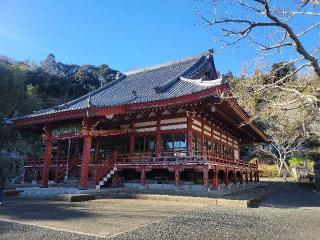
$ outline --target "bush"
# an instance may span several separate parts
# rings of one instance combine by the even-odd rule
[[[304,167],[305,162],[306,164],[306,166],[309,171],[312,172],[314,171],[314,167],[315,161],[308,157],[293,157],[288,160],[290,167]]]
[[[278,175],[278,169],[276,165],[274,164],[270,165],[268,164],[260,163],[258,166],[259,170],[261,173],[261,177],[277,177]]]

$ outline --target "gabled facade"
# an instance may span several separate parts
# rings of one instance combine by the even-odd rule
[[[48,186],[48,180],[61,181],[67,176],[79,178],[79,188],[87,188],[90,181],[99,188],[111,185],[131,184],[152,185],[160,182],[174,185],[179,188],[199,183],[205,188],[217,188],[219,183],[226,185],[239,182],[258,180],[257,165],[241,161],[239,146],[242,142],[259,142],[268,140],[266,135],[255,125],[232,97],[227,81],[218,77],[214,64],[212,52],[208,51],[200,55],[185,59],[125,73],[113,82],[76,100],[57,106],[32,113],[23,117],[11,119],[15,127],[22,128],[43,129],[44,151],[44,159],[27,159],[25,166],[25,180],[32,180],[31,177],[41,181],[43,186]]]

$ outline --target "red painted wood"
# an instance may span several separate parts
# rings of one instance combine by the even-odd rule
[[[90,152],[92,140],[92,137],[90,136],[84,136],[84,139],[83,156],[81,169],[80,184],[80,188],[82,189],[86,189],[88,186],[88,176],[89,170],[90,156]]]
[[[154,108],[163,107],[173,106],[181,104],[196,102],[203,98],[210,96],[215,93],[220,93],[221,91],[225,91],[229,88],[223,85],[214,87],[201,91],[188,95],[167,99],[156,101],[145,102],[139,103],[135,103],[103,108],[97,108],[77,110],[67,111],[46,115],[27,118],[14,121],[15,126],[18,127],[41,123],[50,122],[68,119],[80,118],[89,115],[97,117],[102,116],[118,114],[124,114],[128,112],[133,112],[139,110]]]
[[[247,184],[249,181],[248,172],[247,168],[245,174],[245,180]]]
[[[209,169],[205,168],[203,170],[203,184],[205,188],[208,188],[208,170]]]
[[[52,149],[52,145],[53,141],[51,136],[51,132],[47,132],[45,138],[45,146],[44,161],[42,179],[42,187],[48,187],[48,182],[50,169],[51,161]]]
[[[159,156],[160,156],[161,150],[161,136],[160,129],[161,123],[160,125],[161,121],[161,113],[163,112],[157,112],[157,122],[156,137],[156,155]]]
[[[59,180],[59,175],[60,165],[61,149],[61,141],[58,141],[57,146],[56,164],[55,179],[56,184]]]
[[[206,149],[205,148],[204,143],[205,139],[204,132],[204,124],[202,119],[201,121],[201,148],[203,152],[208,150]]]
[[[212,188],[216,189],[217,187],[218,189],[218,171],[219,169],[217,165],[215,165],[213,170],[212,183]]]
[[[179,168],[176,168],[175,171],[175,186],[179,188],[180,186],[180,175]]]
[[[84,110],[75,110],[73,111],[69,111],[63,112],[47,115],[39,116],[35,117],[27,118],[16,120],[14,122],[15,127],[20,127],[37,124],[46,123],[63,120],[80,118],[84,116],[85,116],[86,111]]]
[[[135,132],[133,131],[131,132],[130,133],[130,143],[129,152],[132,153],[135,151]],[[132,119],[130,123],[130,128],[132,129],[134,128],[135,118],[136,117],[132,117]]]
[[[225,186],[228,186],[229,185],[228,176],[228,167],[226,167],[224,171],[224,180]]]
[[[189,116],[187,118],[187,135],[188,139],[187,144],[188,144],[187,148],[189,152],[192,152],[193,148],[192,143],[192,118],[193,117]]]
[[[80,138],[82,137],[82,133],[80,132],[70,132],[66,133],[62,133],[56,136],[53,136],[53,139],[56,140],[65,140],[75,138]]]

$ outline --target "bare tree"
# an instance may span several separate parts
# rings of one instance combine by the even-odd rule
[[[287,93],[283,88],[299,89],[314,98],[313,91],[318,86],[309,75],[301,76],[292,79],[288,82],[285,82],[277,88],[270,88],[268,91],[260,92],[255,91],[255,85],[262,85],[266,82],[275,81],[274,76],[281,77],[274,73],[266,74],[258,70],[252,77],[244,76],[238,78],[234,78],[231,82],[232,87],[241,105],[250,113],[252,117],[250,121],[256,121],[271,139],[271,144],[266,144],[258,145],[257,150],[265,156],[271,157],[277,163],[279,175],[284,167],[290,172],[286,161],[292,156],[302,154],[308,154],[308,150],[306,144],[308,140],[315,136],[320,137],[319,126],[320,113],[312,104],[305,104],[306,98],[297,98],[294,92]]]
[[[317,42],[307,44],[305,40],[308,36],[315,36],[319,35],[320,19],[320,8],[318,0],[252,0],[212,0],[213,11],[209,16],[201,13],[199,15],[203,22],[213,28],[218,37],[218,40],[222,42],[222,47],[235,46],[244,41],[256,49],[262,54],[266,56],[273,54],[282,55],[288,64],[294,63],[297,67],[295,71],[275,82],[261,86],[261,90],[269,87],[273,87],[282,83],[289,77],[308,67],[312,69],[318,78],[320,78],[319,54],[320,48]],[[285,67],[281,66],[279,70]]]
[[[288,158],[294,156],[294,154],[301,154],[304,150],[304,144],[306,140],[306,136],[303,135],[303,130],[301,130],[302,126],[298,126],[292,123],[289,123],[286,121],[277,120],[270,118],[268,122],[269,128],[265,131],[272,136],[272,142],[267,145],[259,145],[258,150],[261,153],[270,157],[274,159],[277,165],[278,169],[278,175],[280,176],[282,170],[284,166],[288,173],[292,173],[287,163]]]
[[[284,166],[290,173],[286,160],[292,155],[305,150],[304,145],[310,135],[316,135],[320,138],[319,126],[320,112],[319,106],[320,86],[320,65],[319,61],[320,49],[320,42],[308,39],[320,39],[320,7],[319,0],[212,0],[212,13],[199,12],[199,16],[203,23],[210,27],[216,40],[220,43],[222,52],[226,47],[244,47],[257,50],[259,54],[274,61],[279,61],[280,64],[269,66],[263,65],[251,76],[246,73],[233,83],[234,90],[233,95],[239,100],[241,105],[252,114],[251,121],[257,121],[272,139],[271,145],[260,146],[259,150],[276,160],[280,172]]]

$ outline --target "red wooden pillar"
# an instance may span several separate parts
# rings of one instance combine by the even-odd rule
[[[218,168],[217,164],[214,168],[213,172],[212,181],[212,188],[214,189],[218,188]]]
[[[235,186],[237,183],[236,173],[236,169],[234,167],[233,174],[233,180]]]
[[[157,112],[157,122],[156,137],[156,156],[158,156],[158,158],[161,154],[161,136],[160,132],[161,120],[161,112]]]
[[[59,180],[59,176],[60,166],[61,150],[61,141],[57,140],[57,148],[56,163],[55,179],[56,184]]]
[[[141,170],[141,185],[144,186],[145,186],[145,182],[146,174],[144,166]]]
[[[53,143],[51,132],[52,134],[52,130],[50,127],[46,126],[44,128],[45,133],[43,136],[43,138],[45,142],[45,146],[44,161],[42,179],[42,187],[48,187],[48,183],[50,168],[51,163],[52,147],[52,141]]]
[[[132,117],[132,121],[131,119],[130,127],[132,131],[130,133],[130,143],[129,150],[130,156],[133,152],[134,154],[135,148],[135,134],[133,130],[134,130],[134,121],[135,117],[133,115]]]
[[[240,182],[242,185],[243,181],[243,169],[241,167],[240,174]]]
[[[187,148],[189,153],[191,154],[193,149],[192,142],[192,120],[191,116],[187,116],[187,128],[188,132],[187,130],[188,139],[187,144],[188,142],[188,148]]]
[[[208,149],[205,149],[204,144],[205,146],[204,141],[205,143],[204,130],[204,124],[201,120],[201,150],[203,154],[204,155],[205,155],[205,151]]]
[[[130,147],[129,152],[132,153],[135,151],[135,137],[134,133],[131,133],[130,136]]]
[[[248,174],[248,170],[246,170],[245,176],[246,174],[245,178],[246,176],[246,183],[250,182],[249,181]]]
[[[203,184],[206,189],[208,188],[208,170],[209,169],[205,168],[203,170]]]
[[[228,181],[228,167],[226,167],[224,173],[224,180],[225,186],[228,186],[229,182]]]
[[[175,171],[175,185],[178,189],[180,186],[180,173],[179,168],[176,168]]]
[[[91,145],[92,141],[92,137],[89,135],[85,135],[83,138],[84,142],[83,151],[82,162],[81,169],[80,184],[79,188],[82,189],[87,189],[88,185],[88,175],[89,171],[90,155]]]
[[[252,170],[250,170],[250,182],[253,182],[253,179]]]

